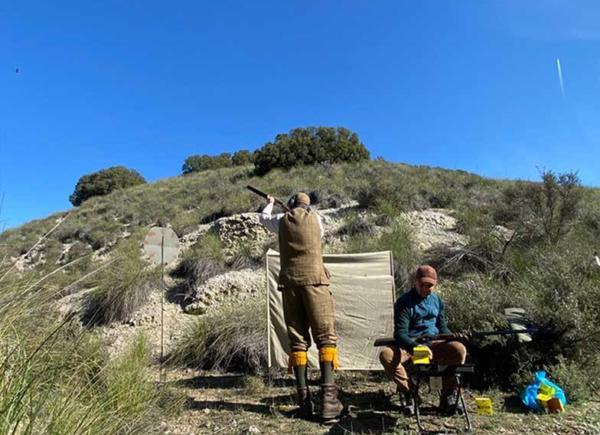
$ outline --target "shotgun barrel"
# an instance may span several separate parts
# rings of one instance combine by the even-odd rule
[[[469,338],[478,338],[487,336],[504,335],[513,335],[537,333],[540,332],[540,328],[524,328],[520,330],[509,329],[490,331],[475,331],[462,333]],[[423,343],[435,340],[450,340],[454,338],[454,334],[439,334],[437,335],[424,335],[413,338],[416,342]],[[395,339],[391,337],[385,337],[383,338],[379,338],[374,341],[374,347],[397,345]]]
[[[266,193],[252,186],[248,185],[247,184],[246,188],[256,194],[266,199],[270,196]],[[282,208],[287,212],[291,212],[291,209],[282,201],[277,198],[273,197],[274,198],[274,202]]]

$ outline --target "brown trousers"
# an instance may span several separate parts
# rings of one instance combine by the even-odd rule
[[[335,308],[332,294],[328,285],[311,285],[302,287],[283,288],[282,293],[284,316],[287,328],[291,351],[307,351],[311,344],[309,329],[318,348],[329,346],[335,346],[337,341],[334,324],[335,318]]]
[[[389,377],[395,382],[400,392],[406,392],[410,390],[412,384],[406,370],[412,368],[411,355],[406,351],[394,346],[395,347],[386,347],[380,352],[379,357],[380,361]],[[433,354],[433,363],[444,365],[451,365],[464,364],[467,355],[467,351],[464,345],[457,341],[431,341],[429,346]],[[447,392],[456,389],[456,381],[454,376],[450,376],[442,378],[442,390]]]

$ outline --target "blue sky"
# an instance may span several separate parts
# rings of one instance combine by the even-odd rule
[[[537,179],[537,167],[560,171],[577,170],[585,185],[600,186],[600,4],[596,1],[550,0],[488,1],[278,0],[164,1],[25,1],[0,3],[0,190],[4,196],[0,218],[6,228],[71,207],[68,198],[80,176],[109,166],[122,165],[138,170],[148,181],[178,175],[187,155],[258,148],[278,134],[294,127],[316,125],[345,126],[357,132],[372,154],[392,161],[463,169],[491,177]],[[560,85],[556,58],[561,64],[564,93]]]

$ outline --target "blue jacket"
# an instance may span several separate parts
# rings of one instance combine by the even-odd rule
[[[425,298],[421,298],[415,288],[413,288],[399,297],[395,304],[394,311],[394,337],[396,342],[399,347],[412,353],[414,347],[419,344],[413,339],[424,334],[431,335],[450,333],[447,324],[443,302],[437,293],[432,293]]]

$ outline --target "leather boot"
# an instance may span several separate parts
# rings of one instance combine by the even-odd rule
[[[322,400],[322,410],[321,414],[323,419],[327,421],[335,419],[340,416],[343,410],[343,406],[341,402],[338,398],[338,387],[334,384],[321,384]]]
[[[311,399],[310,390],[308,386],[303,388],[297,388],[297,398],[298,409],[296,412],[296,416],[300,418],[308,419],[312,418],[313,414],[313,405]]]

